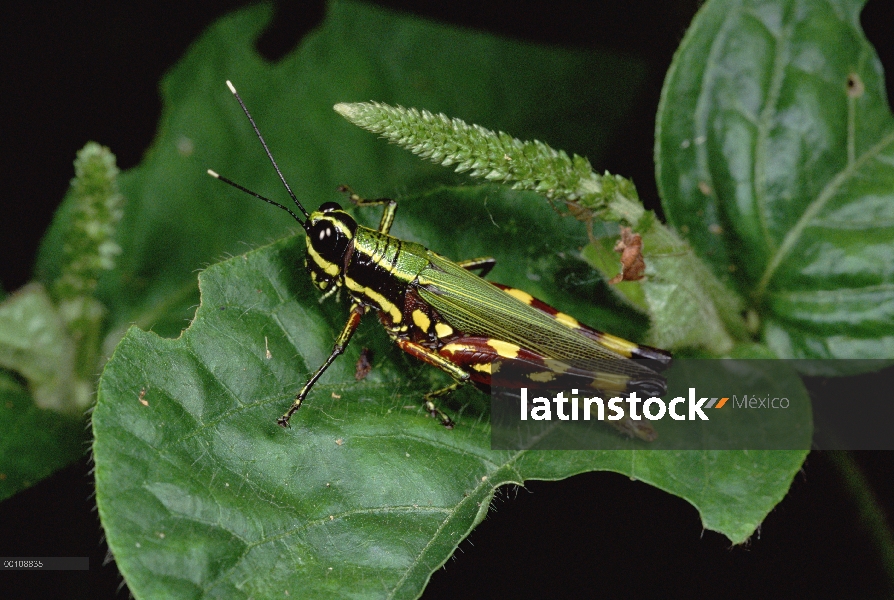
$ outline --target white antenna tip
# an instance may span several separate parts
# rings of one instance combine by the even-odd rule
[[[219,174],[214,171],[208,168],[207,173],[211,176],[219,179]]]
[[[237,93],[235,88],[231,82],[232,81],[227,80],[226,83],[226,84],[230,90],[234,95]]]

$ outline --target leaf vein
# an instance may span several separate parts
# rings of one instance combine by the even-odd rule
[[[894,142],[894,130],[892,130],[853,163],[849,164],[831,179],[816,198],[812,201],[794,226],[786,235],[782,243],[773,255],[759,282],[755,293],[758,298],[763,297],[771,279],[785,258],[793,249],[806,229],[846,181],[855,176],[857,171],[866,163],[878,155]]]

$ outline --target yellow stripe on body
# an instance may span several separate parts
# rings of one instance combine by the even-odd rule
[[[319,268],[328,275],[334,277],[338,275],[340,271],[338,265],[327,261],[318,254],[308,239],[307,246],[308,253]]]
[[[375,291],[360,284],[349,277],[345,276],[344,278],[346,286],[352,291],[363,295],[378,304],[380,308],[391,316],[392,323],[396,324],[402,322],[402,314],[400,310],[383,295]]]
[[[502,290],[509,295],[519,300],[528,305],[532,305],[535,299],[531,294],[515,288],[510,288]],[[571,328],[580,328],[580,322],[566,313],[558,312],[555,314],[550,316],[561,323]]]
[[[476,347],[471,345],[455,343],[449,343],[440,348],[440,352],[446,352],[452,354],[458,354],[464,352],[473,352],[478,351]]]

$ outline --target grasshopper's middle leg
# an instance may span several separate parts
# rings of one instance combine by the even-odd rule
[[[441,389],[429,393],[424,396],[424,402],[423,406],[430,415],[439,419],[443,425],[449,429],[454,428],[454,422],[436,406],[433,400],[438,397],[445,395],[467,382],[470,378],[469,374],[446,358],[418,344],[399,338],[396,343],[403,351],[425,362],[441,369],[453,377],[455,381],[451,384]]]

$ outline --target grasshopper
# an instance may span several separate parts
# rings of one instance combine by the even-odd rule
[[[389,235],[398,204],[390,199],[363,199],[343,185],[341,189],[356,206],[384,206],[378,229],[363,227],[336,202],[327,202],[309,214],[291,190],[248,109],[232,84],[227,82],[286,189],[301,215],[210,170],[209,175],[289,213],[305,230],[307,251],[304,265],[314,285],[327,295],[344,289],[351,300],[350,313],[328,358],[310,377],[277,423],[285,428],[321,376],[346,347],[364,315],[373,310],[389,336],[401,350],[449,374],[455,380],[450,385],[424,395],[423,407],[449,429],[455,422],[435,405],[434,400],[468,383],[489,391],[493,374],[501,365],[510,364],[522,385],[550,382],[620,394],[636,391],[654,397],[666,392],[665,379],[657,372],[669,366],[672,356],[666,351],[630,342],[587,326],[521,290],[484,280],[496,261],[490,257],[454,262],[418,244]],[[647,425],[628,420],[615,425],[624,432],[648,440],[654,439],[654,430]]]

